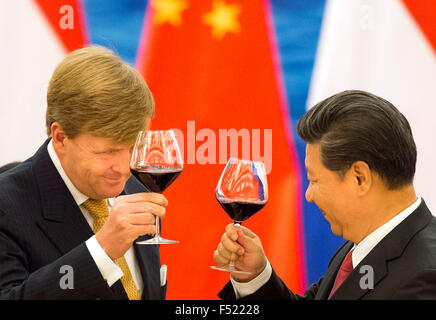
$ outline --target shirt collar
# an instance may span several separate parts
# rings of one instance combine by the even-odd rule
[[[376,245],[388,234],[399,224],[418,208],[421,203],[421,197],[419,197],[414,203],[387,222],[375,230],[356,245],[353,248],[352,258],[353,268],[357,266]]]
[[[50,140],[49,144],[48,142],[47,150],[51,159],[57,170],[64,182],[74,199],[78,206],[82,205],[89,197],[88,197],[79,191],[73,184],[64,170],[58,157],[53,147],[52,140]]]

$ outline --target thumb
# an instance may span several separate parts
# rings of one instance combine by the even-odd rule
[[[239,225],[239,230],[241,230],[245,235],[250,237],[252,238],[256,238],[257,236],[256,234],[251,231],[251,230],[246,227],[241,225],[240,227]]]
[[[243,254],[245,252],[252,252],[255,250],[256,246],[255,237],[251,237],[241,230],[239,230],[237,231],[238,237],[236,241],[241,245],[243,249],[239,249],[238,253],[241,254]]]

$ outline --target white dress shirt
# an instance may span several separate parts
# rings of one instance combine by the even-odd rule
[[[86,241],[86,245],[99,270],[109,286],[111,286],[124,275],[119,267],[105,252],[96,239],[94,235]],[[82,204],[89,198],[78,190],[73,184],[65,172],[55,151],[51,140],[47,147],[48,152],[51,159],[57,170],[84,216],[92,231],[93,228],[93,217]],[[143,283],[139,267],[134,253],[134,249],[132,245],[127,251],[124,256],[133,278],[133,280],[140,294],[142,295],[143,287]],[[114,198],[108,199],[109,211],[110,211],[113,204]]]
[[[419,198],[410,206],[395,216],[390,220],[375,230],[367,236],[356,245],[353,246],[354,250],[352,253],[352,260],[353,268],[355,268],[378,243],[387,235],[399,224],[418,208],[421,203],[421,197],[417,197]]]
[[[353,268],[355,268],[377,244],[397,226],[413,212],[416,210],[421,203],[421,197],[419,197],[414,203],[387,222],[375,230],[356,245],[353,246],[352,259]],[[272,272],[272,268],[268,260],[265,268],[259,276],[249,282],[245,283],[239,282],[231,277],[231,282],[235,292],[236,298],[241,298],[246,296],[255,292],[267,282],[271,276]]]

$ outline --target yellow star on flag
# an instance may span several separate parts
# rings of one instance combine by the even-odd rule
[[[240,12],[240,7],[236,4],[231,4],[227,5],[224,1],[214,1],[212,11],[207,13],[203,17],[203,22],[211,26],[213,36],[218,38],[222,38],[229,32],[237,33],[240,32],[240,25],[238,21],[237,22],[237,17]]]
[[[182,21],[182,16],[181,18],[182,12],[189,6],[185,0],[153,0],[150,5],[155,11],[154,22],[160,25],[166,23],[176,26],[180,25]]]

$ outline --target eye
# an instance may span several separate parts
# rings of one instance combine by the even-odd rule
[[[98,153],[102,155],[111,155],[116,151],[111,149],[110,150],[99,152]]]

